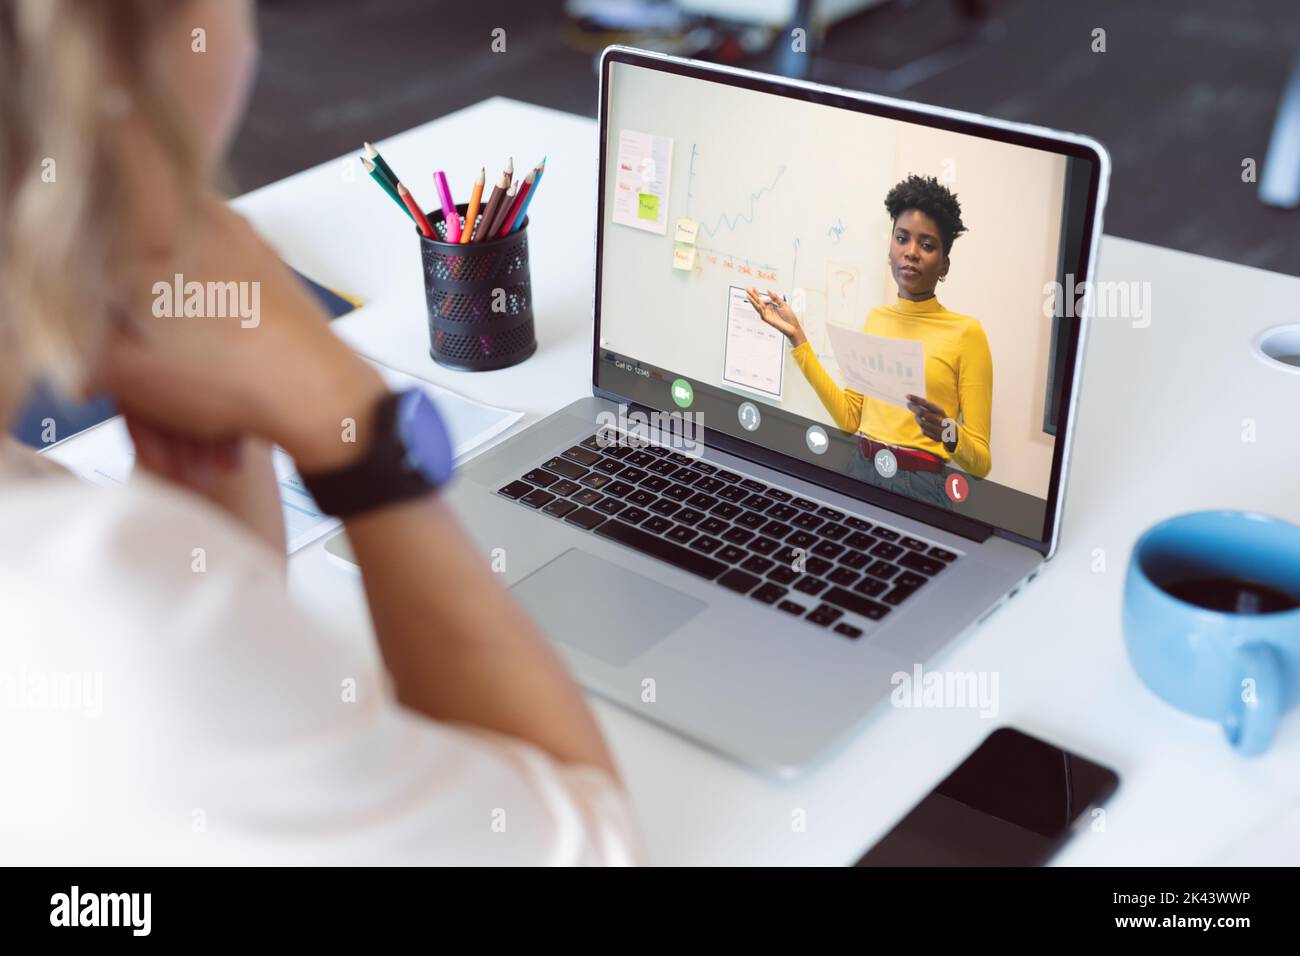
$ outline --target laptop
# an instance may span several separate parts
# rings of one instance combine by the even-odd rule
[[[824,759],[868,720],[885,715],[890,695],[1034,578],[1058,545],[1085,332],[1086,290],[1096,256],[1110,166],[1104,147],[1086,137],[614,45],[601,58],[592,393],[466,463],[446,495],[486,555],[503,556],[502,578],[559,647],[584,687],[713,751],[769,774],[791,776]],[[802,334],[791,338],[759,312],[796,315]]]

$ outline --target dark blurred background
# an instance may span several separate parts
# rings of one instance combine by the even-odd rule
[[[238,191],[244,191],[497,94],[594,117],[596,105],[595,55],[607,42],[621,42],[774,72],[806,71],[808,79],[1090,134],[1108,146],[1114,163],[1107,233],[1291,274],[1300,274],[1300,210],[1283,211],[1260,203],[1256,184],[1242,182],[1242,159],[1254,158],[1262,176],[1275,117],[1300,49],[1300,0],[827,0],[812,4],[778,0],[261,0],[263,60],[260,80],[231,164]],[[801,22],[809,29],[811,56],[790,57],[790,29]],[[790,8],[780,22],[748,23],[740,19],[768,6]],[[507,52],[491,52],[491,31],[505,28]],[[1092,52],[1094,28],[1105,29],[1106,53]],[[811,19],[800,19],[799,6],[814,8]],[[829,8],[848,12],[824,23]]]

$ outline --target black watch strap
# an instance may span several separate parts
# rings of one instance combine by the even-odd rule
[[[397,429],[397,414],[401,393],[388,393],[375,408],[369,444],[359,459],[347,467],[326,473],[300,474],[303,482],[319,508],[326,514],[345,518],[400,501],[420,496],[436,489],[437,485],[419,470],[411,465]]]

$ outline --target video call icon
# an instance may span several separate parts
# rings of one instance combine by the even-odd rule
[[[687,408],[693,403],[693,389],[691,385],[687,380],[680,378],[672,382],[671,389],[671,395],[675,404],[682,408]]]

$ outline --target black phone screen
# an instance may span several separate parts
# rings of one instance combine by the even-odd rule
[[[978,748],[858,861],[857,866],[1032,866],[1044,864],[1063,845],[1079,817],[1108,799],[1118,786],[1118,776],[1109,769],[1016,730],[1003,727],[993,732]]]

